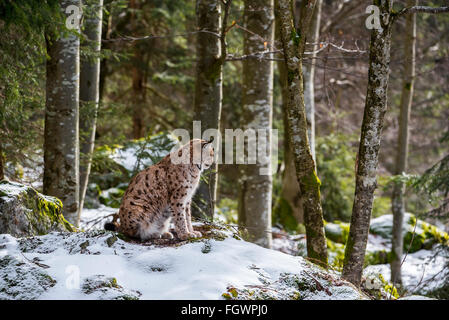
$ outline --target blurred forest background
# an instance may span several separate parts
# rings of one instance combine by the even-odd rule
[[[80,41],[80,66],[99,63],[98,90],[98,104],[83,101],[81,87],[79,109],[79,140],[81,173],[88,166],[92,120],[96,119],[93,155],[85,200],[80,190],[75,225],[83,215],[83,209],[97,208],[101,205],[116,208],[131,176],[144,166],[158,161],[174,145],[170,132],[178,127],[192,131],[192,121],[199,119],[197,86],[202,55],[199,31],[201,0],[103,0],[101,23],[101,51],[97,42],[90,40],[88,22],[99,18],[97,8],[102,1],[83,0],[83,17],[79,32],[66,28],[56,1],[5,1],[0,3],[0,177],[30,185],[48,194],[44,174],[46,100],[49,90],[46,80],[48,73],[49,46],[57,39],[75,37]],[[448,152],[449,134],[449,14],[428,14],[416,13],[416,58],[412,61],[403,54],[408,32],[405,17],[397,20],[392,28],[388,108],[385,118],[379,155],[378,178],[372,211],[373,218],[392,214],[392,200],[395,183],[405,183],[405,210],[447,231],[449,168]],[[322,212],[325,223],[334,223],[346,226],[351,220],[356,180],[357,156],[367,89],[371,30],[365,27],[367,0],[336,1],[317,1],[320,11],[317,38],[305,48],[314,54],[305,54],[303,63],[305,71],[314,73],[312,95],[314,102],[314,138],[309,140],[315,155],[317,175],[321,181]],[[305,233],[303,210],[291,152],[289,147],[286,115],[284,58],[277,48],[281,48],[279,32],[272,25],[274,42],[262,41],[261,45],[275,52],[251,58],[251,35],[264,33],[248,24],[244,0],[228,1],[229,7],[219,1],[221,21],[227,19],[225,39],[218,39],[227,46],[222,63],[222,89],[220,130],[244,128],[247,124],[248,75],[258,67],[248,61],[272,65],[273,71],[269,79],[272,85],[271,126],[279,131],[279,151],[275,174],[271,178],[270,212],[273,237],[285,233],[296,235]],[[245,176],[238,165],[218,165],[214,218],[233,224],[247,225],[241,220],[244,203]],[[417,68],[409,123],[408,165],[404,174],[397,171],[399,120],[404,75],[411,63]],[[303,2],[293,1],[296,22],[300,21]],[[448,4],[443,0],[421,1],[425,6],[440,7]],[[395,1],[394,8],[398,11],[411,1]],[[204,200],[196,198],[199,208]],[[117,160],[117,155],[125,156],[125,160]]]

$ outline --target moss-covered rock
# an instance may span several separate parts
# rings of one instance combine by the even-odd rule
[[[62,203],[58,198],[43,195],[36,191],[34,188],[17,183],[4,180],[0,182],[0,234],[5,233],[17,236],[43,235],[53,231],[75,231],[74,227],[68,222],[64,218],[62,214]]]
[[[412,253],[422,249],[430,249],[435,244],[441,244],[445,245],[449,244],[449,235],[435,226],[418,219],[412,214],[406,213],[404,219],[403,233],[404,237],[404,250]],[[393,215],[385,215],[372,220],[370,227],[370,233],[380,236],[385,239],[391,240],[393,219]]]
[[[0,268],[2,271],[0,279],[0,300],[29,300],[38,298],[43,293],[56,284],[56,281],[48,275],[42,267],[37,266],[23,258],[10,255],[7,255],[0,258]]]
[[[350,226],[348,223],[341,222],[337,220],[332,223],[326,222],[325,225],[325,233],[326,237],[334,242],[345,244],[349,234],[349,230]]]
[[[125,289],[117,283],[117,279],[113,277],[107,277],[103,275],[96,275],[85,278],[81,289],[84,294],[88,295],[95,294],[97,299],[106,300],[138,300],[141,295],[141,293],[137,291]]]

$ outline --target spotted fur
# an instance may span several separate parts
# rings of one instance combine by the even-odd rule
[[[169,154],[158,163],[143,170],[132,179],[123,197],[118,216],[120,223],[114,222],[114,228],[110,224],[104,225],[107,230],[115,229],[129,236],[143,240],[159,238],[173,239],[173,234],[169,232],[170,221],[173,221],[176,233],[179,239],[184,240],[194,237],[201,237],[201,233],[193,229],[191,222],[191,199],[199,183],[201,172],[212,165],[214,158],[214,150],[211,141],[194,139],[173,153]],[[176,155],[187,157],[186,163],[176,163],[173,159]],[[198,152],[194,153],[193,148],[198,148]]]

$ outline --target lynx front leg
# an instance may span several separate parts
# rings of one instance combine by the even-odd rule
[[[175,229],[179,239],[183,240],[187,240],[188,238],[192,238],[197,236],[192,232],[190,232],[187,226],[186,215],[185,204],[181,202],[173,202],[171,209],[172,213],[172,218],[174,223]]]
[[[200,237],[202,236],[201,232],[197,231],[194,230],[191,221],[191,203],[190,201],[186,203],[186,219],[187,227],[189,231],[189,232],[194,233],[196,237]]]

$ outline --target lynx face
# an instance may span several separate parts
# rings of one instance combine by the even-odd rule
[[[203,144],[202,153],[202,163],[203,169],[208,169],[213,164],[214,160],[214,150],[213,145],[212,143],[208,143],[204,145]]]

